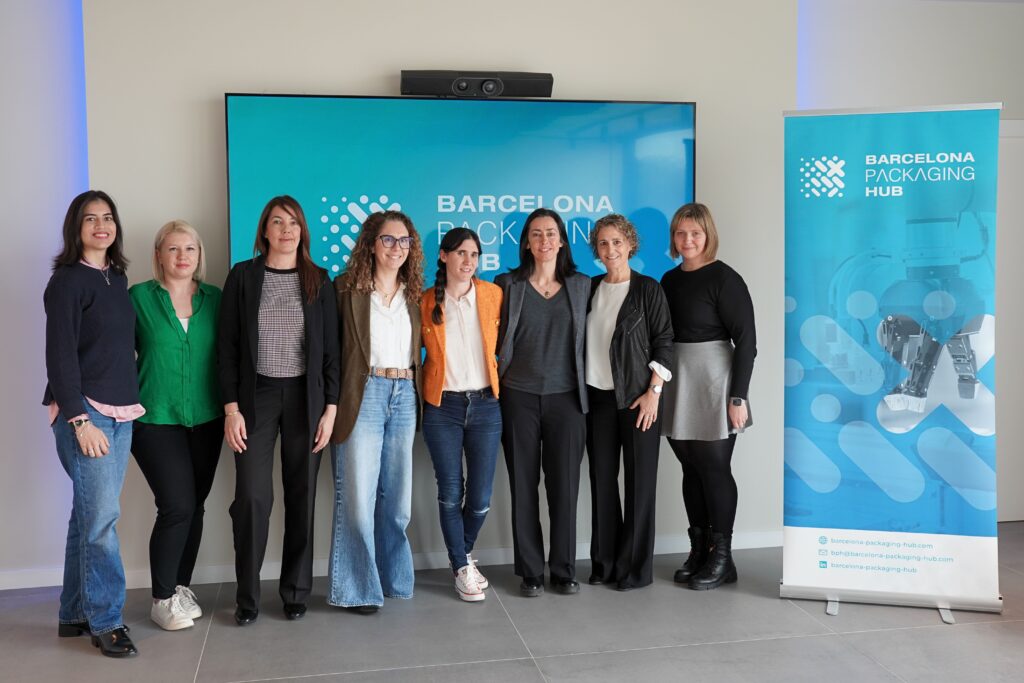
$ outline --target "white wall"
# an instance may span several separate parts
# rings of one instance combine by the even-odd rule
[[[50,274],[50,263],[61,243],[61,227],[67,206],[75,195],[87,188],[85,103],[81,8],[79,0],[42,0],[0,3],[0,91],[4,94],[0,130],[0,195],[4,255],[0,269],[0,319],[6,329],[0,354],[0,375],[4,385],[0,397],[0,505],[0,588],[59,582],[70,501],[70,483],[58,461],[41,402],[45,381],[42,293]]]
[[[393,95],[402,67],[553,71],[558,98],[694,100],[698,103],[697,196],[714,208],[723,237],[722,257],[745,276],[754,294],[760,341],[751,397],[759,424],[739,441],[734,461],[741,493],[736,545],[776,544],[781,540],[783,297],[782,111],[797,108],[797,0],[710,2],[679,0],[520,2],[514,6],[457,0],[429,3],[314,0],[142,3],[129,0],[88,0],[84,16],[91,184],[114,193],[124,220],[133,281],[145,279],[150,240],[159,224],[179,216],[198,226],[208,245],[211,281],[222,280],[227,266],[223,92]],[[809,108],[1003,100],[1009,113],[1024,112],[1024,99],[1014,65],[1020,65],[1021,6],[1000,3],[802,2],[801,45],[814,64],[801,71],[800,104]],[[3,311],[3,319],[33,321],[25,343],[6,345],[4,376],[9,386],[2,433],[21,439],[0,451],[4,513],[0,522],[0,588],[59,583],[68,489],[35,400],[42,385],[40,294],[61,217],[34,211],[19,223],[27,229],[17,259],[4,273],[5,292],[23,291],[25,301]],[[151,493],[133,463],[125,488],[120,532],[131,585],[148,583],[146,546],[153,513]],[[208,505],[206,538],[199,559],[201,580],[231,579],[232,553],[228,515],[233,464],[226,454]],[[4,59],[3,84],[50,93],[33,64],[51,57],[54,38],[24,39],[26,18],[3,16],[4,50],[17,46],[18,60]],[[444,563],[431,470],[424,449],[417,448],[412,539],[421,563]],[[5,159],[1,188],[61,214],[72,193],[56,192],[65,160],[56,153],[41,157],[35,177]],[[658,516],[659,552],[684,548],[678,465],[664,448],[660,478]],[[494,505],[478,546],[485,561],[507,561],[510,541],[506,476],[499,466]],[[46,103],[22,113],[5,106],[2,130],[18,129],[21,138],[47,139]],[[331,491],[326,462],[318,495],[317,554],[322,567],[329,537]],[[280,510],[275,515],[265,575],[273,577],[280,548]],[[951,47],[961,35],[974,36],[976,51],[959,55],[958,70],[950,70]],[[589,495],[580,499],[579,541],[589,541]]]
[[[795,3],[738,2],[725,7],[703,2],[522,2],[512,6],[463,1],[440,3],[352,2],[273,2],[180,2],[169,6],[118,0],[92,0],[84,5],[91,175],[93,185],[114,193],[124,219],[133,280],[147,278],[144,265],[154,229],[173,216],[187,219],[200,229],[209,246],[211,281],[223,280],[227,265],[223,92],[244,92],[394,95],[401,68],[501,69],[554,72],[556,98],[694,100],[698,102],[697,194],[716,210],[725,240],[722,255],[752,283],[760,317],[761,355],[752,395],[760,425],[736,451],[743,501],[737,526],[750,544],[778,543],[781,520],[781,385],[782,319],[774,315],[782,298],[781,181],[776,168],[782,147],[780,111],[795,106]],[[234,465],[226,454],[208,506],[206,536],[199,562],[228,579],[232,560],[228,507]],[[415,552],[436,554],[420,559],[446,562],[436,516],[436,487],[423,445],[416,451],[413,523],[410,532]],[[147,566],[145,541],[152,513],[151,494],[133,464],[125,488],[121,526],[126,568],[140,571]],[[658,523],[661,549],[682,549],[685,532],[679,489],[679,468],[667,448],[663,456]],[[492,511],[478,545],[483,561],[508,561],[511,543],[506,474],[500,466]],[[326,558],[332,494],[326,461],[319,492],[316,557]],[[275,512],[266,576],[276,571],[281,535],[279,510]],[[580,499],[579,541],[589,544],[589,495]],[[747,180],[740,198],[733,191],[738,169]]]
[[[1024,460],[1020,456],[1024,442],[1024,423],[1019,416],[1019,407],[1024,404],[1024,356],[1017,352],[1024,329],[1024,299],[1020,295],[1024,279],[1013,259],[1022,253],[1024,242],[1024,199],[1020,196],[1024,177],[1024,106],[1024,2],[970,2],[897,0],[800,0],[798,37],[801,57],[798,73],[798,106],[806,109],[902,106],[988,102],[1003,102],[997,229],[996,340],[998,375],[998,400],[996,405],[999,520],[1024,520]]]

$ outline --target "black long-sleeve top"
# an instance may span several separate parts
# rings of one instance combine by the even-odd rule
[[[734,348],[730,396],[747,399],[756,351],[756,338],[753,306],[747,286],[739,274],[723,262],[715,261],[694,271],[685,271],[678,267],[666,272],[661,281],[668,301],[675,343],[690,343],[725,340],[733,342]]]
[[[109,284],[100,270],[81,263],[56,268],[44,292],[44,306],[46,314],[45,356],[48,382],[44,394],[43,405],[56,401],[63,417],[68,420],[87,412],[83,395],[103,404],[115,406],[130,406],[140,403],[138,387],[134,345],[135,337],[135,313],[128,294],[126,275],[112,268],[106,271]]]

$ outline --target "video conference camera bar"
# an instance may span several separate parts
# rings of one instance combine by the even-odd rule
[[[525,97],[545,98],[551,96],[553,84],[553,77],[551,73],[415,70],[401,70],[401,95],[410,95],[467,98]]]

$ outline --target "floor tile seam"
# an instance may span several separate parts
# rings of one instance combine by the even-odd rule
[[[787,599],[786,601],[801,613],[808,617],[831,633],[839,633],[831,627],[825,619],[821,619],[820,616],[813,613],[809,610],[805,609],[791,599]],[[823,601],[824,605],[822,610],[823,612],[827,602]]]
[[[627,653],[632,652],[642,652],[680,648],[765,642],[811,638],[834,637],[843,635],[839,633],[820,633],[814,634],[807,634],[775,636],[734,640],[706,641],[691,643],[679,643],[653,646],[607,650],[563,653],[544,655],[536,655],[535,659],[539,660],[566,657]]]
[[[1007,564],[999,563],[999,567],[1006,569],[1017,574],[1024,575],[1024,570],[1017,569],[1017,568]]]
[[[919,625],[895,627],[889,627],[874,629],[861,629],[853,631],[847,631],[837,632],[836,635],[843,636],[878,633],[932,629],[961,628],[968,627],[993,625],[1014,624],[1024,622],[1024,618],[1010,618],[1012,619],[990,620],[963,622],[956,622],[952,624],[939,623],[924,625]]]
[[[206,615],[209,617],[206,630],[196,666],[195,674],[193,679],[193,683],[197,683],[203,658],[205,654],[205,650],[211,630],[215,620],[213,617],[213,610]],[[216,607],[219,603],[219,598],[224,585],[223,583],[219,583],[217,588],[217,592],[212,603]]]
[[[275,681],[284,681],[321,678],[331,676],[348,676],[375,673],[406,671],[412,671],[423,669],[450,667],[469,665],[492,664],[522,661],[534,661],[533,657],[512,657],[504,658],[427,664],[403,666],[324,672],[309,674],[285,675],[266,678],[248,679],[240,679],[231,681],[227,683],[271,683]]]
[[[852,641],[844,641],[843,644],[875,664],[902,683],[907,683],[906,679],[899,675],[869,653],[862,650]]]
[[[492,592],[505,613],[510,623],[520,640],[529,657],[533,662],[539,674],[544,681],[548,680],[538,664],[535,656],[516,625],[514,620],[501,599],[500,594],[496,591]]]

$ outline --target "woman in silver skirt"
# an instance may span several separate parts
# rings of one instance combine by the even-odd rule
[[[669,304],[674,336],[673,380],[666,388],[662,431],[683,468],[682,494],[690,526],[691,551],[687,560],[675,574],[674,580],[696,590],[712,589],[738,579],[731,553],[732,532],[737,503],[737,487],[729,466],[737,434],[752,424],[747,396],[756,350],[753,306],[746,284],[737,272],[717,259],[718,235],[710,210],[704,204],[690,203],[679,208],[670,224],[670,255],[683,258],[682,264],[666,273],[661,282]]]

